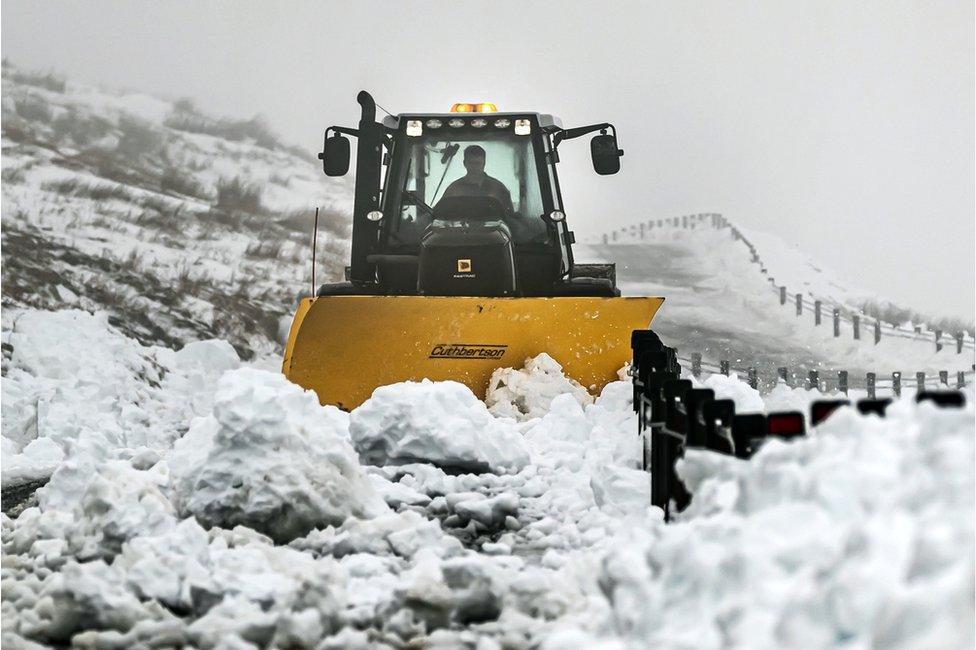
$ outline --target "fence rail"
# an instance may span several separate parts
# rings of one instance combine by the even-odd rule
[[[854,340],[862,340],[865,335],[872,337],[874,344],[879,344],[883,338],[890,338],[929,342],[938,353],[951,344],[959,355],[965,350],[976,350],[976,338],[967,332],[950,333],[918,325],[909,330],[885,322],[881,319],[872,317],[837,300],[800,292],[790,293],[786,285],[780,285],[771,277],[756,248],[739,229],[719,213],[703,213],[642,222],[612,231],[602,236],[602,243],[609,244],[622,241],[624,237],[636,237],[642,240],[655,231],[667,228],[694,229],[708,228],[729,230],[734,241],[742,243],[750,252],[750,262],[758,266],[761,274],[766,275],[771,291],[778,297],[781,306],[794,308],[797,317],[811,314],[815,326],[822,326],[826,320],[831,323],[834,337],[839,339],[844,331],[848,331]]]
[[[851,390],[863,387],[870,398],[875,398],[879,390],[887,390],[896,396],[900,395],[903,389],[923,390],[928,389],[952,388],[961,389],[971,384],[976,376],[976,364],[968,371],[951,372],[944,369],[933,375],[920,371],[909,373],[895,371],[889,376],[868,372],[858,376],[844,369],[822,374],[817,370],[810,370],[805,375],[790,372],[789,367],[778,367],[776,377],[763,377],[756,366],[733,366],[729,360],[722,360],[717,364],[704,361],[700,353],[693,353],[688,357],[678,355],[677,359],[681,366],[697,379],[706,374],[721,374],[727,376],[745,376],[749,385],[756,390],[775,385],[781,382],[792,387],[800,387],[827,392],[837,391],[846,394]],[[863,376],[863,383],[858,380]]]

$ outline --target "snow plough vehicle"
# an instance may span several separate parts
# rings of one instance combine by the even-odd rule
[[[321,402],[351,410],[367,399],[378,386],[408,380],[457,380],[483,398],[493,371],[546,352],[562,364],[565,373],[593,391],[618,378],[618,371],[631,360],[631,331],[647,328],[664,299],[660,297],[620,297],[613,264],[582,264],[573,259],[574,234],[568,227],[558,179],[559,146],[564,141],[591,134],[590,149],[594,170],[601,176],[618,172],[621,154],[613,124],[603,123],[566,129],[555,116],[533,112],[500,112],[490,103],[455,104],[448,113],[403,113],[377,121],[375,100],[365,90],[357,95],[362,115],[357,129],[331,125],[326,131],[320,156],[325,174],[340,177],[350,170],[350,137],[357,138],[351,257],[344,281],[323,284],[299,303],[287,340],[282,370],[291,381],[316,392]]]

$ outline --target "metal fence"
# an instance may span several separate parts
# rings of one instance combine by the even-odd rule
[[[644,240],[662,229],[729,229],[733,241],[743,244],[750,253],[750,262],[756,265],[759,272],[767,277],[770,292],[777,297],[781,306],[795,310],[796,317],[810,317],[815,327],[830,322],[834,338],[850,335],[854,340],[866,340],[870,338],[876,346],[884,338],[891,338],[927,342],[938,352],[951,345],[959,355],[965,350],[976,350],[976,339],[967,332],[947,332],[918,325],[910,329],[889,324],[878,318],[872,318],[855,308],[830,298],[804,294],[800,292],[791,293],[786,285],[777,284],[775,278],[771,276],[754,244],[747,239],[743,233],[719,213],[702,213],[641,222],[602,235],[602,243],[609,244],[621,242],[628,238]]]
[[[904,373],[900,371],[891,372],[890,376],[871,372],[856,374],[843,370],[822,373],[817,370],[810,370],[804,374],[793,372],[787,367],[778,367],[776,377],[764,376],[756,366],[733,366],[727,359],[715,364],[704,361],[700,353],[692,353],[690,357],[678,356],[679,364],[694,377],[699,378],[706,374],[720,374],[744,379],[755,390],[767,390],[782,382],[788,386],[818,390],[825,393],[838,392],[846,394],[853,389],[864,389],[870,398],[889,394],[899,397],[904,389],[933,390],[952,388],[961,389],[973,383],[976,367],[966,371],[954,371],[942,370],[935,374],[919,371]]]

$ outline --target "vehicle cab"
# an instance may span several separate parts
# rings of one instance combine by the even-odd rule
[[[357,186],[353,233],[353,265],[349,280],[371,291],[388,294],[516,296],[619,295],[604,265],[573,265],[573,234],[567,227],[556,167],[559,141],[601,129],[590,147],[598,173],[614,173],[620,164],[615,136],[606,135],[607,124],[566,131],[553,115],[528,112],[498,112],[492,103],[455,104],[448,113],[404,113],[388,116],[378,123],[365,114],[358,133],[332,126],[321,155],[326,173],[330,173],[329,147],[342,149],[339,133],[358,134]],[[586,277],[586,271],[601,271],[605,277]],[[364,146],[364,132],[375,141]],[[362,176],[363,163],[384,169],[367,168]],[[368,187],[374,177],[375,189]]]

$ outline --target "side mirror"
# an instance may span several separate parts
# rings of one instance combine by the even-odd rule
[[[619,158],[623,155],[623,151],[618,149],[615,136],[607,134],[601,134],[592,138],[591,143],[591,155],[593,167],[597,174],[604,175],[611,175],[617,173],[620,168],[620,163]]]
[[[327,130],[322,153],[318,153],[318,158],[322,160],[323,164],[323,170],[326,175],[332,177],[343,176],[348,172],[350,161],[350,144],[348,138],[337,133],[329,138]]]

